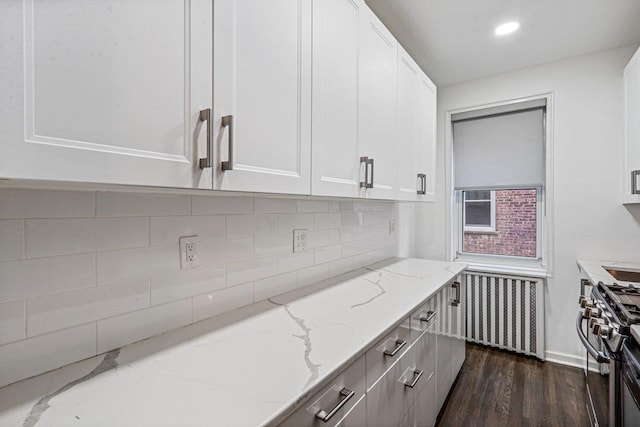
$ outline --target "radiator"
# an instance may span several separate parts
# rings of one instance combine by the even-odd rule
[[[465,288],[466,306],[466,337],[467,341],[495,347],[545,359],[544,310],[544,279],[502,275],[490,273],[467,271],[464,278],[466,284]]]

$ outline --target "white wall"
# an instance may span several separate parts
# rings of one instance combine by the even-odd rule
[[[388,258],[396,253],[396,237],[389,234],[389,221],[396,216],[393,202],[359,202],[250,197],[165,195],[101,192],[0,189],[0,387],[7,384],[173,329]],[[201,267],[191,270],[179,270],[178,236],[199,235]],[[292,254],[292,232],[294,228],[308,228],[308,251]]]
[[[546,291],[546,346],[548,359],[580,364],[583,351],[574,329],[579,291],[579,275],[576,258],[640,261],[640,225],[620,202],[622,151],[622,69],[635,50],[635,46],[600,52],[468,82],[439,88],[438,97],[438,162],[437,203],[415,207],[416,239],[414,256],[444,260],[447,236],[446,207],[450,196],[450,168],[445,161],[444,114],[448,111],[552,92],[553,104],[550,109],[553,116],[554,232],[554,270]]]

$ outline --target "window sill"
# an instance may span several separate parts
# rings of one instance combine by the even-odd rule
[[[544,266],[540,265],[538,260],[533,261],[528,265],[505,262],[482,262],[472,258],[473,257],[457,256],[454,261],[466,263],[468,267],[467,270],[469,271],[485,273],[492,273],[519,276],[533,277],[538,278],[546,278],[551,277],[550,271]]]

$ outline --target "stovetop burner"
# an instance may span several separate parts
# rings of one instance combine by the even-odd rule
[[[600,282],[598,286],[603,292],[604,300],[618,316],[623,326],[628,326],[634,324],[640,323],[640,289],[632,285],[624,286],[614,283],[611,285],[605,285]]]

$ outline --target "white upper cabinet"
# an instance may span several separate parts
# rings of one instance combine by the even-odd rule
[[[398,200],[419,201],[432,201],[435,197],[435,149],[436,135],[435,131],[436,121],[436,87],[400,45],[398,51],[398,69],[397,140],[397,196]]]
[[[281,0],[259,1],[249,0],[215,0],[214,5],[214,107],[213,122],[215,147],[214,152],[214,189],[301,194],[310,194],[311,99],[311,0]]]
[[[632,58],[624,70],[624,158],[625,160],[623,182],[623,203],[640,203],[640,48]]]
[[[204,0],[145,0],[127,1],[105,0],[96,1],[68,0],[63,2],[36,0],[24,2],[10,1],[0,3],[1,52],[0,77],[0,178],[76,181],[195,188],[212,188],[211,169],[199,168],[199,158],[205,156],[207,143],[206,123],[200,121],[200,110],[212,108],[212,2]]]
[[[360,157],[366,157],[369,162],[367,184],[374,186],[363,193],[365,197],[372,198],[394,199],[396,195],[396,115],[397,93],[397,42],[391,34],[368,7],[363,7],[361,15],[359,49],[359,132],[358,136]]]
[[[358,197],[360,190],[360,179],[365,177],[361,169],[358,140],[358,77],[358,49],[360,10],[364,6],[361,1],[343,0],[315,0],[313,4],[313,71],[312,172],[312,194],[316,195]]]

